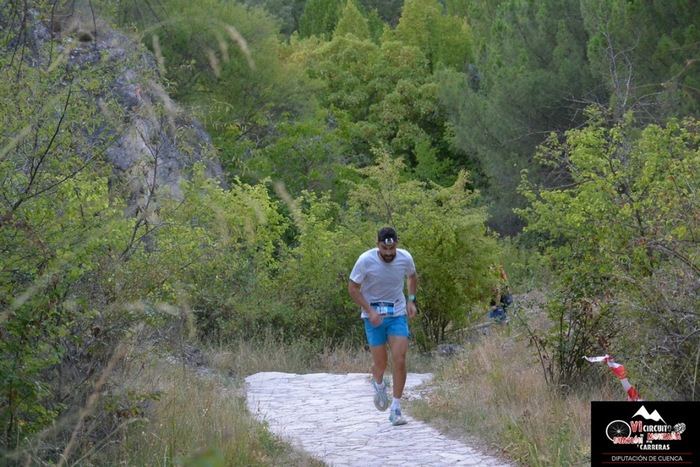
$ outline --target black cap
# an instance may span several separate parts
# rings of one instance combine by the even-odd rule
[[[398,237],[396,231],[391,227],[384,227],[378,231],[378,242],[383,243],[387,245],[392,245],[398,241]]]

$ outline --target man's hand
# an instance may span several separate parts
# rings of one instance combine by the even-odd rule
[[[373,326],[378,326],[382,321],[383,320],[381,315],[374,310],[374,309],[370,307],[368,313],[367,311],[368,318],[370,322]]]
[[[410,302],[410,300],[407,304],[407,312],[409,319],[411,319],[415,317],[417,313],[417,307],[415,302]]]

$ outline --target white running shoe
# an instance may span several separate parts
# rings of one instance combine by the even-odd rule
[[[407,423],[407,420],[402,417],[400,408],[396,408],[391,410],[389,418],[390,422],[395,426],[404,425]]]
[[[378,411],[386,411],[389,406],[389,399],[387,394],[386,385],[384,382],[380,385],[372,378],[372,386],[375,391],[374,399],[374,404]]]

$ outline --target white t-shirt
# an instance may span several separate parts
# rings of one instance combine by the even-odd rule
[[[373,248],[360,255],[350,274],[350,280],[361,285],[361,293],[369,304],[378,302],[393,303],[393,316],[406,314],[406,302],[404,294],[404,281],[407,276],[415,274],[416,270],[413,259],[409,252],[403,249],[396,248],[396,255],[393,261],[389,263],[385,262],[379,255],[378,248]],[[361,315],[362,319],[368,316],[363,310]]]

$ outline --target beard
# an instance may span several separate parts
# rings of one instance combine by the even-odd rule
[[[397,254],[387,254],[387,255],[379,253],[384,262],[389,263],[393,261],[395,259],[396,255]]]

